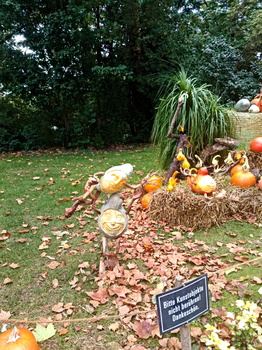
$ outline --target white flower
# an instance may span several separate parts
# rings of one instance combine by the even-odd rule
[[[243,300],[237,300],[236,303],[237,307],[242,308],[245,304]]]
[[[235,318],[235,314],[232,312],[227,312],[226,317],[234,320]]]
[[[244,329],[242,330],[247,329],[247,325],[245,320],[244,319],[240,319],[239,323],[238,324],[238,329]]]

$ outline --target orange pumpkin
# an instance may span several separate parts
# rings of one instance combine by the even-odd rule
[[[151,192],[156,190],[160,188],[162,185],[162,178],[156,175],[152,175],[147,181],[144,186],[144,190],[147,192]]]
[[[29,330],[25,328],[19,328],[15,327],[12,329],[10,329],[0,334],[0,350],[40,350],[40,349],[32,332]]]
[[[252,104],[254,104],[258,106],[260,110],[261,113],[262,111],[262,96],[261,94],[257,96],[259,96],[261,95],[261,97],[257,97],[252,100],[251,103]]]
[[[149,204],[152,199],[152,195],[149,191],[149,193],[144,194],[141,199],[141,204],[144,209],[147,209],[149,206]]]
[[[250,143],[250,150],[255,153],[259,153],[262,152],[262,135],[261,137],[257,137],[253,139]]]
[[[232,176],[239,171],[241,171],[243,168],[241,164],[237,164],[231,168],[230,171],[230,175]]]
[[[231,184],[235,185],[236,186],[243,187],[247,188],[255,185],[256,183],[256,178],[253,173],[252,173],[248,170],[242,170],[240,171],[235,173],[231,178]]]

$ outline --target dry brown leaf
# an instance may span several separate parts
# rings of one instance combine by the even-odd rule
[[[52,311],[56,313],[60,313],[64,311],[65,310],[64,306],[65,305],[61,302],[57,304],[52,307]]]
[[[20,198],[16,199],[16,200],[19,205],[23,204],[23,203],[25,199],[23,198]]]
[[[121,316],[125,315],[129,315],[128,314],[130,311],[130,307],[126,305],[119,307],[119,313]]]
[[[257,277],[253,277],[252,279],[252,283],[253,282],[256,284],[262,284],[262,279]]]
[[[56,261],[54,261],[50,262],[47,266],[51,269],[53,269],[51,270],[58,268],[56,267],[60,266],[60,263]]]
[[[120,322],[117,322],[113,323],[108,326],[109,330],[116,332],[119,328],[120,326]]]
[[[84,262],[80,264],[79,263],[78,268],[89,268],[90,266],[89,262]]]
[[[58,330],[58,332],[59,336],[64,335],[68,333],[68,329],[66,328],[62,328]]]
[[[13,269],[19,268],[20,266],[20,264],[18,263],[11,263],[9,266]]]
[[[102,304],[106,303],[108,300],[108,293],[107,289],[102,288],[100,289],[96,292],[86,292],[87,295],[94,300],[100,302]]]
[[[151,335],[151,334],[155,327],[155,325],[154,325],[148,321],[144,320],[142,321],[135,321],[132,327],[133,329],[140,338],[144,339],[148,339]]]
[[[58,279],[54,279],[52,282],[52,286],[55,290],[57,288],[59,284]]]
[[[0,312],[0,321],[5,321],[9,319],[11,315],[12,314],[8,311],[9,312],[6,312],[2,310]]]
[[[194,338],[201,336],[202,332],[202,329],[199,327],[190,327],[190,335]]]
[[[176,337],[170,337],[172,338],[168,338],[167,347],[169,349],[179,350],[182,349],[181,343],[179,339]]]
[[[10,238],[10,233],[6,230],[2,230],[0,234],[0,241],[4,241]]]
[[[4,284],[5,285],[13,283],[13,281],[11,279],[7,277],[8,278],[5,278],[3,282]]]
[[[110,286],[109,293],[110,295],[114,295],[115,294],[119,297],[125,298],[127,294],[131,292],[129,289],[124,286],[121,286],[115,285],[111,287]]]

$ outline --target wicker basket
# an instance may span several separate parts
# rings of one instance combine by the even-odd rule
[[[249,141],[256,137],[261,136],[262,136],[262,113],[257,113],[239,112],[233,111],[233,117],[236,130],[236,138],[238,138],[244,140]]]

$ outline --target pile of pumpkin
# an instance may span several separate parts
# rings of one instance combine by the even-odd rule
[[[243,220],[253,218],[258,222],[262,222],[262,198],[260,190],[262,189],[262,177],[258,178],[259,172],[256,174],[250,169],[247,157],[244,152],[238,152],[239,163],[230,169],[230,173],[225,176],[215,176],[215,178],[209,175],[207,167],[202,167],[196,172],[188,175],[186,182],[176,182],[176,175],[169,180],[167,186],[163,186],[163,178],[159,176],[155,175],[149,178],[143,187],[146,193],[141,200],[142,208],[148,208],[149,216],[154,220],[160,219],[176,226],[180,226],[191,227],[199,229],[206,228],[223,223],[231,218],[237,217]],[[258,160],[262,158],[262,137],[252,140],[250,147],[250,152],[257,155]],[[173,188],[169,185],[173,184]]]

